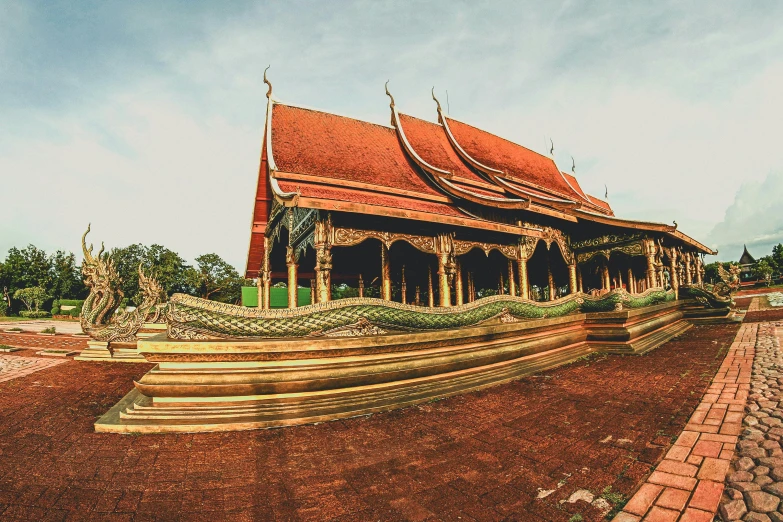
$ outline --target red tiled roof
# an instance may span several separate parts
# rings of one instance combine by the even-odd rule
[[[590,195],[587,195],[591,203],[608,211],[611,212],[611,215],[614,215],[610,206],[606,201],[602,200]]]
[[[415,152],[427,163],[437,168],[451,172],[453,175],[484,184],[489,184],[486,180],[476,174],[464,164],[452,147],[441,125],[430,122],[400,113],[399,118],[404,133]]]
[[[577,193],[583,199],[587,201],[588,199],[585,192],[583,191],[576,178],[576,177],[570,174],[563,172],[562,174],[566,179],[571,186]]]
[[[272,126],[272,145],[273,157],[277,170],[334,179],[360,182],[434,195],[441,194],[421,178],[400,146],[394,129],[337,115],[275,103],[273,107]]]
[[[448,118],[448,126],[457,142],[465,152],[477,161],[489,167],[502,171],[507,175],[558,193],[562,196],[575,193],[568,186],[552,160],[524,147],[464,123]]]

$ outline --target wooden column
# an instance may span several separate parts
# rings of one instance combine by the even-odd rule
[[[577,264],[577,272],[578,290],[580,293],[584,293],[584,292],[582,270]]]
[[[578,288],[577,267],[575,260],[573,263],[568,265],[569,273],[569,293],[573,294],[578,292]]]
[[[311,292],[310,297],[311,304],[314,304],[318,302],[317,299],[317,287],[316,280],[317,279],[313,278],[310,281],[310,288]]]
[[[288,308],[296,308],[298,305],[298,268],[296,252],[291,246],[286,246],[286,260],[288,280],[287,279],[288,301]]]
[[[364,282],[362,274],[359,274],[358,283],[358,296],[360,297],[364,297]]]
[[[263,309],[271,309],[271,276],[270,253],[271,243],[266,236],[264,239],[264,258],[261,278],[262,276],[262,287]]]
[[[509,295],[513,296],[517,295],[513,262],[510,258],[508,261],[508,271],[509,291]]]
[[[432,276],[432,270],[428,265],[428,307],[434,307],[434,296]]]
[[[415,285],[415,294],[414,303],[417,307],[421,305],[420,294],[420,289],[419,285]]]
[[[629,293],[636,293],[635,282],[632,269],[628,267],[627,274],[627,289]]]
[[[647,255],[647,284],[648,288],[652,288],[657,286],[656,279],[655,264],[654,255]]]
[[[385,244],[381,243],[381,248],[381,298],[384,300],[391,301],[391,279],[390,270],[389,251]]]
[[[602,267],[602,280],[603,280],[602,284],[603,288],[607,291],[611,291],[611,281],[608,266],[608,264],[604,264]]]
[[[695,273],[696,271],[696,282],[699,286],[703,284],[703,280],[702,267],[703,263],[701,257],[701,255],[697,253],[696,256],[696,263],[695,261],[696,268]]]
[[[498,295],[504,295],[505,293],[505,285],[502,272],[499,274],[498,289]]]
[[[463,289],[463,283],[462,276],[461,263],[456,259],[455,290],[456,306],[464,304]]]

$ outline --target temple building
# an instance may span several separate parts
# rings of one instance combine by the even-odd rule
[[[757,279],[753,272],[753,268],[756,264],[756,260],[748,251],[746,245],[743,245],[743,253],[740,258],[738,263],[740,267],[740,280],[743,282],[755,280]]]
[[[716,253],[671,225],[617,218],[608,202],[584,192],[574,174],[560,171],[553,159],[447,115],[433,94],[433,122],[401,112],[390,93],[390,125],[378,124],[280,102],[273,95],[268,81],[268,104],[245,276],[258,279],[258,307],[270,308],[270,286],[281,281],[288,283],[288,307],[298,307],[297,287],[312,287],[313,303],[331,301],[333,285],[345,284],[357,290],[358,295],[424,306],[450,307],[495,294],[509,294],[537,301],[550,301],[575,292],[602,294],[619,287],[635,295],[652,288],[673,288],[702,282],[703,255]]]

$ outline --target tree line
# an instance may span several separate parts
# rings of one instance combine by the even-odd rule
[[[783,274],[783,244],[779,244],[773,247],[771,254],[757,259],[755,264],[752,268],[753,275],[760,280],[764,281],[769,285]],[[713,262],[704,266],[705,270],[705,280],[709,282],[716,282],[720,280],[718,273],[718,265],[723,266],[726,270],[730,264],[737,264],[728,262]]]
[[[168,296],[180,292],[222,302],[239,304],[241,297],[241,287],[252,283],[241,276],[235,268],[216,254],[210,253],[198,256],[193,265],[188,264],[178,253],[158,244],[150,245],[134,244],[126,247],[112,249],[110,253],[121,281],[121,287],[128,305],[137,305],[141,300],[138,277],[138,268],[140,264],[147,275],[152,275],[157,279]],[[54,301],[85,299],[89,292],[82,280],[81,269],[73,253],[59,250],[49,254],[33,245],[21,249],[14,247],[9,250],[4,260],[0,261],[0,288],[2,292],[0,303],[0,315],[9,315],[32,309],[49,310]]]

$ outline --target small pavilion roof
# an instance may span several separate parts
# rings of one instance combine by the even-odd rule
[[[743,253],[739,260],[739,265],[748,265],[755,264],[756,260],[748,251],[746,245],[743,245]]]

